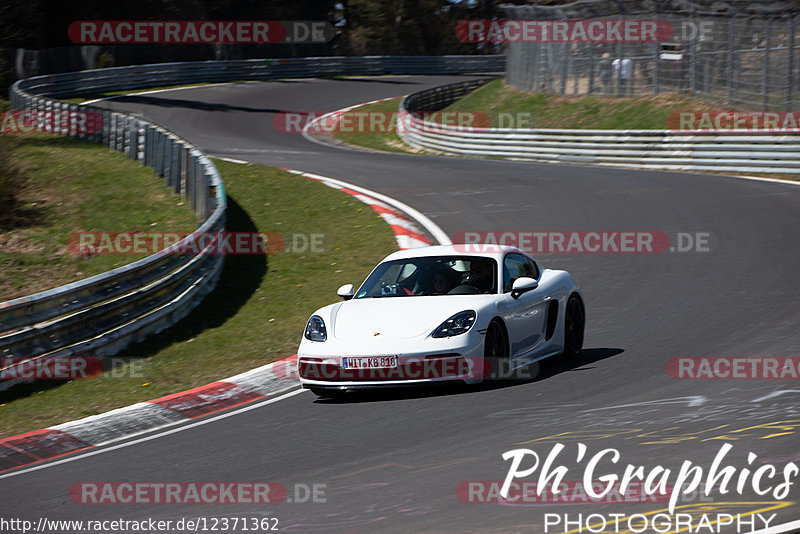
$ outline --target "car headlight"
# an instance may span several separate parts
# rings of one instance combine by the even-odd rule
[[[432,335],[433,338],[440,338],[456,336],[468,332],[474,324],[476,317],[475,311],[471,310],[467,310],[458,313],[450,317],[435,329]]]
[[[312,341],[324,342],[327,338],[326,328],[323,319],[317,315],[313,315],[309,320],[306,327],[304,337]]]

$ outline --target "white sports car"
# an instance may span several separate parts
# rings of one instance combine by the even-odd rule
[[[394,252],[376,267],[356,292],[351,284],[340,287],[337,294],[345,300],[317,310],[309,319],[298,350],[298,373],[302,386],[321,396],[333,396],[351,389],[407,385],[457,380],[474,383],[498,376],[498,368],[512,371],[547,357],[558,355],[576,356],[583,344],[585,313],[580,291],[567,271],[545,269],[517,248],[493,245],[451,245],[418,248]]]

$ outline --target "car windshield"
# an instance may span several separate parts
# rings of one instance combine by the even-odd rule
[[[358,291],[355,298],[370,298],[439,295],[474,294],[492,294],[497,292],[497,263],[491,258],[468,256],[437,256],[435,257],[421,257],[390,261],[380,264],[371,274]]]

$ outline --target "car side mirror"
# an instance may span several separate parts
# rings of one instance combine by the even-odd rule
[[[538,287],[538,283],[535,279],[528,277],[520,277],[513,282],[512,287],[511,294],[512,298],[516,299],[524,293],[535,289]]]
[[[337,294],[345,301],[352,299],[354,295],[354,288],[353,284],[347,284],[342,286],[337,290]]]

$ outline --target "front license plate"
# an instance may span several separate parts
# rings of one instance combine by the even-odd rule
[[[387,368],[394,369],[398,367],[398,356],[385,356],[383,357],[344,357],[342,365],[343,369],[383,369]]]

